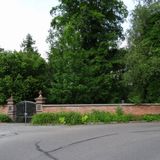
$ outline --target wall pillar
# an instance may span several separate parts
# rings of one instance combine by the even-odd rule
[[[43,112],[43,104],[45,104],[45,102],[46,98],[42,96],[42,91],[39,92],[39,97],[35,98],[36,104],[36,113],[40,113]]]
[[[8,115],[14,122],[16,118],[16,108],[14,103],[13,96],[11,96],[7,101]]]

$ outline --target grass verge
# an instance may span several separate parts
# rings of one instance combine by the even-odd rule
[[[144,121],[148,122],[155,121],[160,121],[160,115],[151,115],[137,116],[129,114],[125,114],[123,113],[119,114],[119,112],[114,114],[106,112],[94,110],[91,113],[81,114],[77,112],[68,112],[50,113],[45,113],[37,114],[32,117],[32,124],[37,125],[52,125],[59,124],[68,125],[87,124],[106,123],[118,122],[119,123],[123,122],[138,121]]]

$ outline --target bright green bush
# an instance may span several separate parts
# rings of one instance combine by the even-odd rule
[[[59,123],[62,124],[66,124],[65,117],[59,117]]]
[[[82,116],[81,120],[83,124],[87,124],[89,119],[88,115],[86,114],[82,115]]]
[[[62,113],[58,114],[61,116],[61,114],[63,114],[63,115],[65,118],[66,125],[67,124],[71,125],[82,124],[82,115],[80,113],[76,112],[67,112],[66,113]]]
[[[12,122],[11,118],[7,115],[3,114],[0,114],[0,122]]]

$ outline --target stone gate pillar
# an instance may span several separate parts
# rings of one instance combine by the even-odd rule
[[[14,103],[13,96],[11,96],[7,101],[8,115],[14,122],[16,118],[16,108]]]
[[[42,91],[39,92],[39,97],[35,98],[36,104],[36,113],[40,113],[43,112],[43,104],[45,104],[45,102],[46,98],[42,96]]]

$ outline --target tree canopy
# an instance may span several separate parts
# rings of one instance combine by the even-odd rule
[[[127,11],[125,6],[122,1],[114,0],[109,1],[101,0],[103,1],[89,0],[85,1],[81,0],[67,0],[65,1],[61,0],[59,6],[52,8],[51,13],[53,15],[53,19],[51,23],[51,32],[48,40],[51,44],[51,52],[49,56],[49,64],[51,77],[50,100],[56,103],[102,103],[120,101],[122,95],[120,95],[121,82],[120,81],[123,68],[122,57],[124,56],[123,51],[118,50],[117,43],[119,39],[123,38],[122,29],[121,25],[127,15]],[[112,92],[112,95],[109,93]]]
[[[81,0],[60,0],[60,5],[52,8],[51,13],[54,17],[51,23],[53,33],[52,34],[52,41],[54,36],[55,43],[54,41],[54,46],[58,45],[62,44],[66,47],[73,47],[76,41],[78,41],[80,49],[84,49],[88,50],[92,48],[103,48],[104,46],[109,47],[113,47],[117,44],[116,42],[119,38],[123,38],[122,31],[121,23],[124,22],[124,19],[127,15],[127,11],[125,6],[122,1],[114,0],[107,1],[105,0],[98,1],[96,0],[85,0],[87,1]]]
[[[29,56],[23,52],[8,52],[4,51],[3,53],[0,53],[0,104],[1,104],[5,103],[8,98],[12,95],[13,95],[16,102],[18,102],[22,100],[34,100],[40,90],[46,91],[47,84],[46,79],[46,62],[40,56],[36,54],[32,54]]]
[[[33,39],[31,35],[32,34],[27,34],[26,38],[24,39],[21,45],[22,51],[28,53],[38,53],[37,49],[35,48],[37,47],[34,47],[36,41],[34,40]]]
[[[159,71],[160,65],[160,21],[160,5],[159,2],[148,5],[138,5],[134,11],[132,17],[132,26],[129,32],[129,52],[126,56],[126,64],[127,72],[125,73],[125,77],[126,83],[131,85],[131,88],[130,99],[137,99],[137,101],[142,102],[160,102],[160,95],[159,90],[160,84],[159,80],[160,74],[160,69]]]
[[[131,27],[127,33],[128,44],[127,48],[119,48],[119,41],[124,39],[122,24],[127,16],[127,8],[121,0],[69,0],[59,0],[59,5],[52,8],[50,12],[53,17],[49,34],[47,41],[50,43],[50,50],[48,54],[48,62],[41,58],[35,46],[35,41],[29,33],[21,44],[22,51],[6,51],[0,47],[0,104],[5,103],[6,99],[12,95],[17,102],[24,100],[34,100],[40,90],[42,90],[50,103],[120,103],[121,101],[138,103],[147,102],[160,102],[160,91],[159,93],[160,84],[159,80],[160,74],[160,5],[159,0],[134,0],[139,2],[133,11],[131,17]]]

